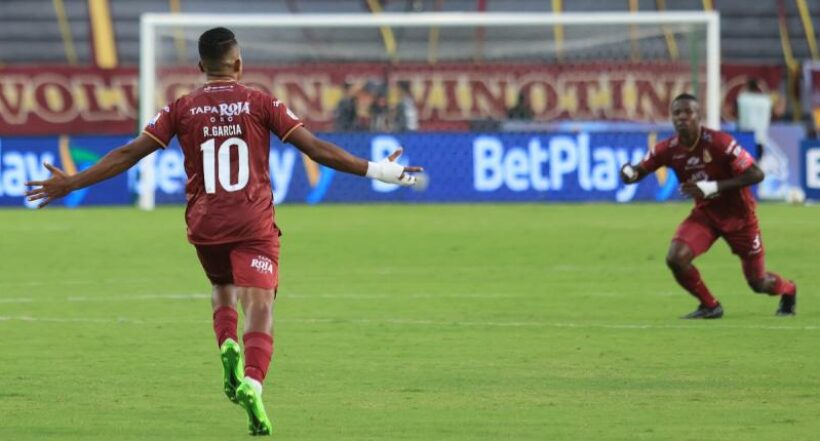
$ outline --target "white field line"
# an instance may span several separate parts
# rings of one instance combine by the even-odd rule
[[[737,329],[748,330],[780,330],[813,331],[820,330],[820,325],[739,325],[713,322],[694,324],[599,323],[547,322],[524,322],[421,320],[399,319],[318,319],[278,318],[277,322],[311,324],[340,324],[373,325],[473,327],[532,328],[563,328],[641,330],[675,329],[690,330]],[[142,319],[126,317],[99,318],[77,317],[38,317],[23,315],[19,316],[0,316],[0,322],[7,321],[65,323],[134,324],[211,324],[210,320],[168,320]],[[121,302],[163,300],[201,300],[210,298],[209,294],[195,293],[193,294],[151,294],[96,297],[68,297],[64,299],[54,299],[16,298],[0,299],[0,303],[62,302]],[[509,293],[483,294],[462,293],[458,294],[422,294],[410,294],[403,298],[432,298],[436,297],[459,298],[499,298],[532,297],[532,295],[518,295]],[[307,299],[314,298],[364,299],[387,298],[398,298],[395,294],[320,294],[314,295],[288,294],[287,298]],[[607,297],[616,293],[592,293]],[[665,292],[658,295],[670,295]]]
[[[156,279],[145,278],[131,279],[113,279],[94,279],[72,280],[42,281],[28,281],[16,282],[0,281],[0,287],[27,287],[50,286],[65,286],[88,285],[102,285],[128,283],[155,283]]]
[[[134,324],[141,325],[145,324],[149,325],[164,324],[203,324],[212,322],[205,320],[159,320],[153,319],[145,320],[125,317],[107,318],[71,317],[44,317],[22,316],[0,316],[0,322],[7,321],[32,322],[53,323],[69,323],[92,324]]]
[[[806,325],[802,326],[788,325],[743,325],[723,324],[711,322],[707,324],[679,324],[617,323],[613,324],[591,323],[547,322],[450,321],[395,319],[311,319],[285,318],[276,320],[281,323],[318,324],[391,325],[408,326],[476,327],[537,328],[605,329],[630,330],[712,330],[716,329],[733,330],[792,331],[820,331],[820,325]],[[0,322],[11,321],[38,323],[119,324],[152,325],[161,324],[198,324],[205,325],[210,324],[211,320],[174,320],[138,319],[125,317],[109,318],[88,318],[78,317],[72,318],[20,316],[0,316]]]
[[[210,299],[211,294],[195,293],[190,294],[157,294],[129,295],[96,297],[70,296],[65,299],[70,302],[125,302],[132,301],[155,300],[191,300]]]
[[[541,297],[541,294],[506,293],[481,294],[483,293],[446,293],[442,294],[434,293],[414,293],[410,294],[378,293],[367,294],[351,293],[317,294],[295,294],[288,293],[284,294],[280,294],[280,299],[383,299],[424,299],[445,298],[466,299],[491,299],[534,298]],[[620,295],[618,293],[601,293],[590,293],[589,295],[605,297]]]
[[[399,294],[385,293],[362,294],[356,293],[312,294],[294,294],[288,293],[279,295],[279,300],[294,299],[349,299],[353,300],[360,299],[364,300],[373,299],[434,299],[438,298],[457,299],[491,299],[538,298],[543,294],[495,293],[491,294],[473,293],[416,293],[403,295]],[[125,302],[155,300],[195,300],[210,299],[211,295],[203,293],[191,293],[187,294],[138,294],[134,295],[126,294],[115,296],[69,296],[65,298],[47,298],[25,297],[0,299],[0,303],[14,304],[19,303],[50,303],[66,301],[71,302]],[[582,297],[623,297],[625,293],[615,292],[606,292],[602,291],[585,293]],[[667,297],[677,294],[669,292],[659,292],[655,295]]]
[[[47,280],[7,281],[0,281],[0,288],[31,287],[52,286],[56,287],[63,286],[78,286],[91,285],[100,286],[127,283],[137,284],[150,283],[156,283],[158,279],[152,278],[136,277],[138,278],[122,278]],[[603,263],[598,263],[587,265],[570,265],[566,264],[548,265],[535,269],[544,272],[569,273],[579,272],[587,274],[603,271],[635,271],[659,268],[665,271],[665,265],[661,259],[656,264],[634,263],[609,264]],[[389,268],[373,270],[369,269],[357,272],[363,274],[379,274],[383,275],[398,274],[412,274],[420,272],[428,272],[431,268]],[[709,268],[736,268],[741,275],[739,266],[735,261],[710,263]],[[460,268],[466,271],[486,271],[486,266],[473,266]]]
[[[154,300],[195,300],[210,299],[210,294],[147,294],[145,295],[128,295],[116,296],[94,297],[72,296],[64,298],[35,298],[31,297],[23,298],[0,298],[0,304],[19,304],[42,303],[77,302],[124,302]]]
[[[440,321],[393,319],[374,320],[366,319],[349,320],[353,323],[372,324],[386,324],[432,326],[502,327],[542,327],[591,329],[589,328],[636,330],[679,329],[696,329],[709,330],[717,328],[722,329],[776,330],[800,330],[809,331],[820,330],[820,326],[813,325],[799,326],[778,325],[774,326],[762,325],[730,325],[711,323],[700,326],[696,325],[653,324],[627,323],[617,324],[554,322],[506,322],[484,321],[469,322],[459,321]]]

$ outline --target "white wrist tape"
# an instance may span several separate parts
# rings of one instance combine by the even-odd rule
[[[637,177],[637,173],[633,166],[629,164],[626,164],[623,168],[624,173],[629,180],[633,180]]]
[[[700,181],[695,183],[703,193],[706,198],[716,195],[718,192],[718,185],[716,181]]]
[[[369,161],[366,176],[372,179],[375,179],[387,183],[405,186],[413,185],[415,182],[415,177],[411,176],[408,174],[404,173],[404,167],[394,162],[385,159],[378,162]]]

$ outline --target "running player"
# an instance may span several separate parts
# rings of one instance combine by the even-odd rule
[[[269,170],[270,132],[295,146],[316,162],[341,171],[404,186],[413,185],[416,178],[409,173],[421,171],[420,167],[403,167],[394,162],[401,152],[397,151],[381,162],[370,162],[352,155],[335,145],[316,138],[284,104],[274,97],[239,84],[243,68],[239,45],[233,33],[225,28],[214,28],[202,34],[198,43],[200,57],[199,68],[207,77],[203,86],[169,104],[154,117],[136,139],[112,151],[89,169],[72,176],[47,163],[52,175],[48,180],[28,182],[33,188],[27,194],[30,201],[41,201],[41,207],[71,192],[122,173],[149,154],[168,145],[176,135],[185,156],[188,239],[195,247],[202,266],[212,285],[213,324],[224,367],[224,390],[229,399],[240,404],[248,413],[250,434],[270,435],[271,425],[262,402],[262,387],[273,352],[273,306],[278,285],[280,234],[275,222]],[[244,344],[244,370],[237,334],[237,299],[241,304],[245,315]]]
[[[682,184],[680,190],[685,196],[695,199],[695,207],[679,227],[670,244],[666,261],[678,283],[699,301],[698,309],[681,318],[692,319],[714,319],[722,317],[724,312],[722,306],[705,285],[692,262],[696,257],[707,251],[718,238],[722,237],[741,260],[745,278],[754,292],[781,297],[776,315],[783,316],[795,315],[797,289],[795,283],[765,270],[763,245],[755,209],[756,203],[749,187],[764,180],[764,175],[751,156],[729,134],[701,127],[699,102],[692,94],[681,94],[674,99],[671,106],[672,118],[676,135],[657,144],[641,163],[636,165],[625,164],[621,170],[621,179],[627,184],[636,183],[662,166],[672,167]]]

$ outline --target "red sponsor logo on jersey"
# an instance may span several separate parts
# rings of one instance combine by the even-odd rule
[[[217,114],[223,117],[230,117],[242,114],[250,114],[250,109],[249,102],[243,101],[244,102],[222,103],[217,106],[207,106],[209,105],[193,107],[189,110],[191,115],[206,114]]]

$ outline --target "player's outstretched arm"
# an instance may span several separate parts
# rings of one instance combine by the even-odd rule
[[[708,181],[688,182],[681,185],[680,189],[681,193],[688,197],[697,198],[708,198],[724,191],[729,191],[757,184],[761,182],[765,177],[764,173],[756,164],[752,164],[749,168],[739,175],[728,179],[717,181]]]
[[[131,142],[111,151],[91,167],[75,175],[68,175],[60,169],[48,163],[43,165],[53,174],[49,179],[42,181],[25,182],[25,186],[35,187],[25,193],[29,201],[42,200],[37,208],[42,208],[54,200],[62,197],[75,190],[89,186],[122,173],[134,165],[142,158],[162,147],[158,142],[151,137],[143,133]]]
[[[639,164],[634,166],[628,163],[623,165],[620,171],[620,176],[622,181],[626,184],[630,184],[637,183],[650,173]]]
[[[335,144],[319,139],[308,130],[303,127],[298,127],[287,140],[314,161],[325,166],[344,172],[362,176],[366,176],[383,182],[407,186],[415,184],[416,178],[409,173],[422,172],[422,167],[412,166],[404,167],[394,162],[401,154],[401,149],[396,150],[387,158],[378,162],[371,162],[353,155]]]

